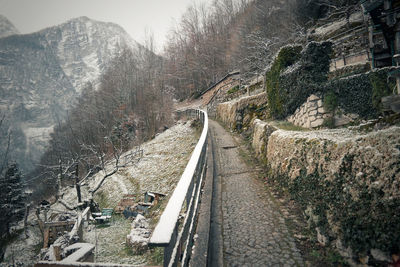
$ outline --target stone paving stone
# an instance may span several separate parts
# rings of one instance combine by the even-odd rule
[[[242,160],[239,154],[239,151],[231,135],[227,132],[216,122],[210,120],[210,126],[215,142],[217,173],[220,177],[222,182],[222,214],[223,222],[222,229],[224,249],[224,264],[227,266],[304,266],[301,256],[295,245],[294,239],[290,235],[278,206],[267,192],[262,183],[254,178],[254,174]]]

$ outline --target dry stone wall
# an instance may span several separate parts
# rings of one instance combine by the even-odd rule
[[[324,125],[325,119],[332,117],[332,114],[325,111],[322,98],[317,95],[313,94],[308,97],[306,102],[301,105],[295,112],[292,116],[287,117],[287,121],[293,123],[294,125],[306,128],[315,128],[320,127]],[[341,108],[339,108],[335,113],[333,122],[335,127],[346,125],[360,118],[357,114],[345,113]]]
[[[266,92],[261,93],[253,96],[247,96],[237,99],[219,104],[216,110],[216,117],[220,120],[230,128],[233,129],[240,129],[244,126],[249,126],[258,108],[266,105],[267,99]]]
[[[295,112],[295,113],[287,118],[287,120],[295,125],[308,128],[313,128],[318,127],[323,125],[324,119],[330,116],[325,110],[323,106],[323,100],[318,96],[313,94],[308,97],[306,102],[301,105]]]
[[[252,145],[257,157],[263,161],[267,160],[266,159],[266,154],[268,143],[269,138],[272,133],[279,129],[274,126],[264,121],[257,119],[255,119],[253,123]]]

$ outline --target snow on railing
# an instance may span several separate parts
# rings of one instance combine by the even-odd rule
[[[183,173],[160,219],[151,236],[149,245],[152,246],[164,247],[164,266],[176,266],[179,261],[181,266],[186,266],[192,249],[194,230],[194,226],[197,216],[197,209],[200,196],[201,187],[206,168],[206,155],[207,143],[208,121],[207,112],[200,110],[195,110],[191,109],[178,112],[180,114],[197,117],[203,124],[203,128],[201,136]],[[180,216],[183,215],[183,223]]]

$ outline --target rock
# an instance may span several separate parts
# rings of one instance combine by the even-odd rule
[[[364,266],[368,264],[369,258],[369,256],[362,256],[364,257],[360,257],[359,260]]]
[[[318,108],[317,103],[315,102],[307,102],[307,105],[305,106],[307,106],[309,110],[313,110]]]
[[[311,110],[308,114],[310,115],[308,116],[313,116],[317,115],[317,110],[315,109],[316,110]]]
[[[312,128],[322,126],[322,125],[324,121],[323,119],[316,119],[316,120],[311,122],[310,124],[310,128],[311,126]]]
[[[148,228],[149,226],[147,219],[142,215],[140,214],[138,214],[135,219],[132,223],[132,227],[135,228]]]
[[[299,240],[305,240],[308,238],[306,236],[299,234],[294,234],[294,237]]]
[[[151,233],[149,226],[148,220],[143,216],[139,214],[138,214],[136,218],[132,224],[132,228],[130,233],[126,238],[126,242],[135,252],[140,254],[144,253],[147,249],[148,248],[148,244]]]
[[[391,262],[391,257],[390,259],[389,255],[382,251],[378,249],[371,249],[370,252],[373,258],[376,260],[389,263]]]
[[[321,99],[317,96],[313,94],[309,96],[307,100],[308,101],[313,101]]]
[[[321,233],[320,228],[317,227],[316,229],[317,233],[317,239],[320,244],[324,246],[326,246],[327,245],[329,241],[327,237]]]
[[[340,239],[337,239],[335,245],[338,251],[341,256],[349,259],[353,258],[353,254],[352,249],[348,247],[344,247]]]
[[[243,125],[249,125],[252,119],[252,116],[250,114],[246,114],[243,119]]]

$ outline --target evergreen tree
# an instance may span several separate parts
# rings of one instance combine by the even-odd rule
[[[18,221],[22,219],[24,214],[24,203],[23,186],[21,180],[21,174],[16,163],[11,163],[8,167],[4,175],[0,180],[0,214],[1,212],[0,221],[0,235],[2,239],[10,234],[10,228],[11,224]]]

